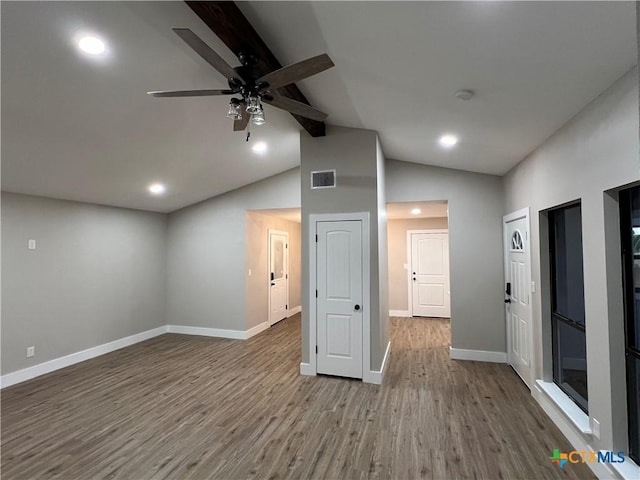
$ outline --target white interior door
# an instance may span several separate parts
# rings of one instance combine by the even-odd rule
[[[418,316],[450,318],[449,258],[449,250],[448,233],[411,233],[411,272],[412,316]]]
[[[269,323],[272,325],[287,317],[288,303],[288,233],[273,230],[269,230]]]
[[[505,278],[507,283],[505,287],[505,298],[507,329],[508,362],[528,386],[530,386],[531,376],[531,311],[530,307],[531,297],[530,257],[529,246],[529,220],[527,211],[506,216],[504,221],[505,243]]]
[[[363,370],[363,308],[362,221],[337,221],[335,222],[317,222],[317,299],[316,303],[317,315],[317,372],[327,374],[356,378],[362,378]]]

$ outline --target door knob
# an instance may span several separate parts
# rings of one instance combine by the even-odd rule
[[[512,299],[505,299],[504,302],[506,304],[510,304],[512,303],[511,300]]]
[[[355,307],[354,307],[356,311],[360,310],[360,305],[356,304]]]
[[[275,286],[276,284],[275,283],[271,283],[271,286]]]
[[[416,281],[416,277],[413,277],[413,281]]]

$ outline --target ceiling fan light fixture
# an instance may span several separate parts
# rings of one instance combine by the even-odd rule
[[[257,113],[262,110],[262,108],[258,97],[256,96],[251,96],[247,98],[247,103],[246,112],[252,115]]]
[[[266,120],[264,115],[264,111],[261,109],[256,113],[251,115],[251,123],[258,126],[266,123]]]
[[[232,120],[240,120],[242,119],[242,115],[240,107],[240,104],[236,101],[237,102],[232,101],[235,99],[231,99],[233,100],[229,103],[229,108],[226,117]]]

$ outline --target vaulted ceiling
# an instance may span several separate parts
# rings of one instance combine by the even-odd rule
[[[635,4],[631,2],[267,2],[239,2],[241,10],[283,65],[327,52],[337,66],[298,84],[311,103],[329,114],[327,124],[378,130],[387,158],[500,175],[506,172],[636,63]],[[289,114],[266,106],[267,125],[253,128],[251,142],[245,142],[243,133],[234,132],[225,116],[228,97],[157,99],[144,94],[150,90],[226,88],[226,81],[173,33],[171,27],[189,27],[234,66],[238,63],[233,54],[183,2],[1,2],[2,115],[2,186],[4,190],[164,212],[176,209],[247,184],[299,165],[299,125]],[[108,54],[92,59],[78,53],[73,41],[84,31],[100,35],[107,42]],[[436,140],[446,131],[458,135],[461,141],[454,149],[442,150]],[[153,197],[145,189],[154,181],[166,183],[167,194]],[[463,103],[453,93],[462,87],[476,91],[474,99]],[[251,146],[263,140],[269,150],[263,154],[253,153]]]

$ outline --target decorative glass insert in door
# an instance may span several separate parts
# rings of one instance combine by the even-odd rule
[[[511,250],[514,251],[523,251],[524,249],[524,242],[522,236],[522,235],[519,230],[515,230],[512,235],[511,242]]]
[[[272,241],[272,272],[274,275],[273,280],[280,279],[284,277],[284,241],[276,236]]]

